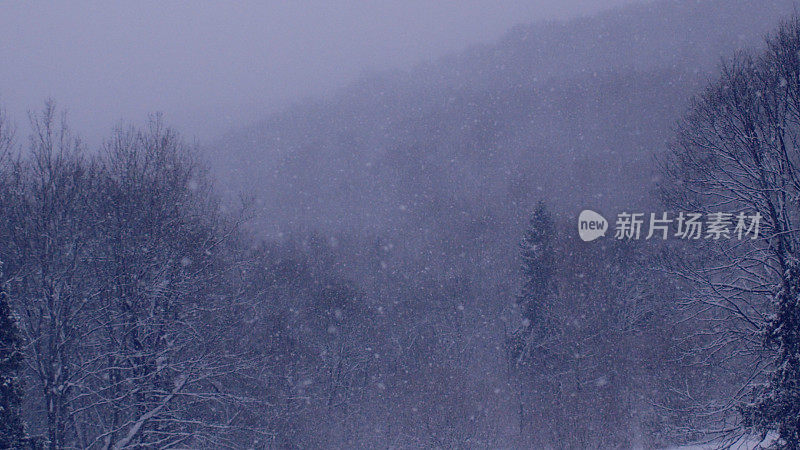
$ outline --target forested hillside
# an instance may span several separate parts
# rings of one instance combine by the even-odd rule
[[[664,152],[678,118],[687,110],[691,97],[716,75],[720,63],[739,49],[762,49],[764,36],[793,11],[792,1],[664,1],[618,8],[593,17],[515,27],[500,41],[426,63],[411,70],[368,75],[330,99],[311,99],[227,135],[207,149],[217,162],[221,183],[230,194],[244,193],[255,197],[253,229],[256,234],[280,240],[289,235],[319,234],[334,240],[344,275],[360,281],[367,302],[393,319],[390,341],[399,342],[396,352],[435,354],[427,370],[428,388],[410,387],[421,378],[412,374],[386,386],[402,399],[425,397],[448,422],[430,425],[426,414],[411,414],[401,427],[410,439],[428,439],[430,427],[446,429],[464,419],[462,401],[479,408],[470,425],[486,443],[519,438],[518,423],[497,417],[519,417],[518,394],[507,365],[507,340],[521,321],[515,299],[520,287],[518,243],[536,202],[544,200],[553,213],[559,233],[569,237],[577,212],[586,207],[605,212],[664,209],[655,190],[661,176],[654,156]],[[581,408],[620,409],[638,412],[610,428],[600,412],[576,421],[587,429],[584,446],[594,441],[601,423],[611,443],[660,442],[697,437],[683,412],[672,417],[652,405],[672,402],[673,381],[660,376],[680,369],[664,361],[675,336],[648,333],[673,321],[672,280],[662,286],[632,287],[656,292],[634,311],[623,309],[588,325],[605,343],[627,328],[626,343],[589,345],[587,352],[606,356],[634,348],[631,365],[645,371],[639,376],[599,387],[592,383],[613,378],[591,363],[568,365],[560,373],[575,373],[569,391],[592,393]],[[560,284],[572,286],[577,297],[599,301],[601,278],[610,277],[602,256],[558,268]],[[430,328],[430,349],[414,350],[419,326]],[[567,255],[558,259],[589,258],[578,243],[565,243]],[[584,286],[567,281],[573,276],[587,277],[595,263],[599,272]],[[568,436],[577,417],[563,411],[560,425]],[[645,317],[653,322],[631,324],[613,323],[622,316]],[[642,259],[649,261],[662,250],[651,245]],[[664,350],[650,355],[646,342]],[[694,382],[706,383],[701,375],[688,375]],[[366,240],[375,244],[368,250],[357,243]],[[607,400],[609,388],[623,391]],[[576,311],[577,305],[563,305],[566,311]]]

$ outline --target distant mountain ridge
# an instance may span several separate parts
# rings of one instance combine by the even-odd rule
[[[282,228],[313,227],[337,232],[423,230],[436,235],[461,223],[487,220],[517,223],[536,198],[547,197],[568,213],[584,205],[612,209],[645,205],[651,202],[649,191],[653,177],[651,158],[670,137],[670,129],[691,96],[702,86],[719,62],[738,48],[759,46],[763,35],[794,10],[794,0],[694,1],[656,1],[616,8],[593,17],[516,27],[496,44],[478,46],[407,71],[383,72],[361,79],[330,99],[309,100],[221,138],[211,149],[227,159],[217,167],[221,184],[259,197],[259,222],[268,234]]]

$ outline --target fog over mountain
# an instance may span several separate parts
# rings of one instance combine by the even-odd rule
[[[211,146],[212,155],[224,154],[222,184],[257,195],[264,208],[260,218],[272,234],[281,224],[294,223],[338,231],[414,227],[427,220],[441,221],[445,231],[449,220],[481,220],[489,204],[502,218],[518,217],[539,197],[551,198],[572,213],[582,207],[631,208],[647,203],[654,174],[651,156],[663,149],[676,117],[684,110],[691,95],[707,80],[725,56],[740,48],[759,47],[761,38],[795,6],[788,1],[676,1],[616,8],[595,17],[515,27],[499,41],[454,54],[407,71],[383,72],[367,76],[330,98],[302,102],[285,111],[228,134]]]
[[[0,71],[0,100],[22,129],[26,127],[25,112],[36,109],[44,98],[52,97],[65,107],[84,138],[96,145],[116,123],[160,111],[190,139],[207,141],[234,127],[239,127],[302,97],[329,95],[366,71],[404,68],[474,44],[496,39],[512,25],[532,21],[585,15],[632,0],[488,1],[484,0],[379,2],[275,1],[243,2],[237,5],[216,1],[200,3],[180,0],[168,3],[152,0],[112,4],[90,0],[50,4],[5,2],[0,16],[0,58],[5,62]]]

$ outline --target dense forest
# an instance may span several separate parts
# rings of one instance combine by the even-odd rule
[[[677,0],[625,6],[584,18],[519,26],[500,40],[403,71],[368,74],[330,98],[306,100],[233,131],[209,145],[190,144],[160,114],[112,129],[100,145],[84,144],[61,105],[51,99],[29,117],[30,136],[20,136],[17,117],[0,117],[0,448],[539,448],[800,447],[800,25],[791,1]],[[606,236],[585,243],[578,234],[578,213],[589,208],[609,220]],[[709,218],[693,237],[686,229],[692,216]],[[641,212],[641,234],[619,230]],[[669,224],[654,233],[657,216]]]

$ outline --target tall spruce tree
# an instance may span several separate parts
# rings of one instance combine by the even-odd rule
[[[787,264],[789,268],[785,274],[787,281],[775,297],[774,304],[777,312],[771,318],[766,327],[765,334],[767,344],[777,350],[775,367],[768,382],[755,388],[755,401],[742,407],[745,424],[766,435],[770,430],[776,430],[780,439],[778,446],[785,448],[796,449],[800,448],[800,309],[797,304],[800,297],[800,269],[796,260],[792,259]]]
[[[534,364],[533,358],[539,353],[536,348],[547,332],[548,326],[546,310],[548,302],[552,296],[552,280],[555,268],[554,245],[555,231],[552,217],[544,202],[540,201],[534,210],[520,246],[522,265],[521,269],[523,280],[522,286],[516,300],[522,319],[522,326],[509,337],[508,348],[512,363],[517,369]]]
[[[553,240],[555,232],[552,218],[544,202],[540,201],[534,211],[521,244],[522,272],[524,280],[521,292],[517,299],[523,318],[527,330],[542,329],[545,325],[544,307],[551,292],[551,282],[554,270]]]
[[[516,372],[520,390],[519,405],[519,426],[521,434],[528,434],[532,428],[544,426],[543,418],[544,412],[538,407],[547,403],[551,390],[547,385],[548,371],[546,367],[549,355],[545,345],[549,328],[547,308],[553,297],[552,279],[555,271],[554,243],[555,231],[552,218],[544,202],[540,201],[535,208],[520,246],[521,254],[523,283],[516,301],[522,320],[522,326],[511,335],[508,341],[509,358]]]
[[[1,289],[0,294],[0,448],[20,448],[24,446],[24,429],[20,414],[22,391],[19,375],[22,363],[22,353],[20,349],[20,340],[16,323],[11,311],[6,291]]]

